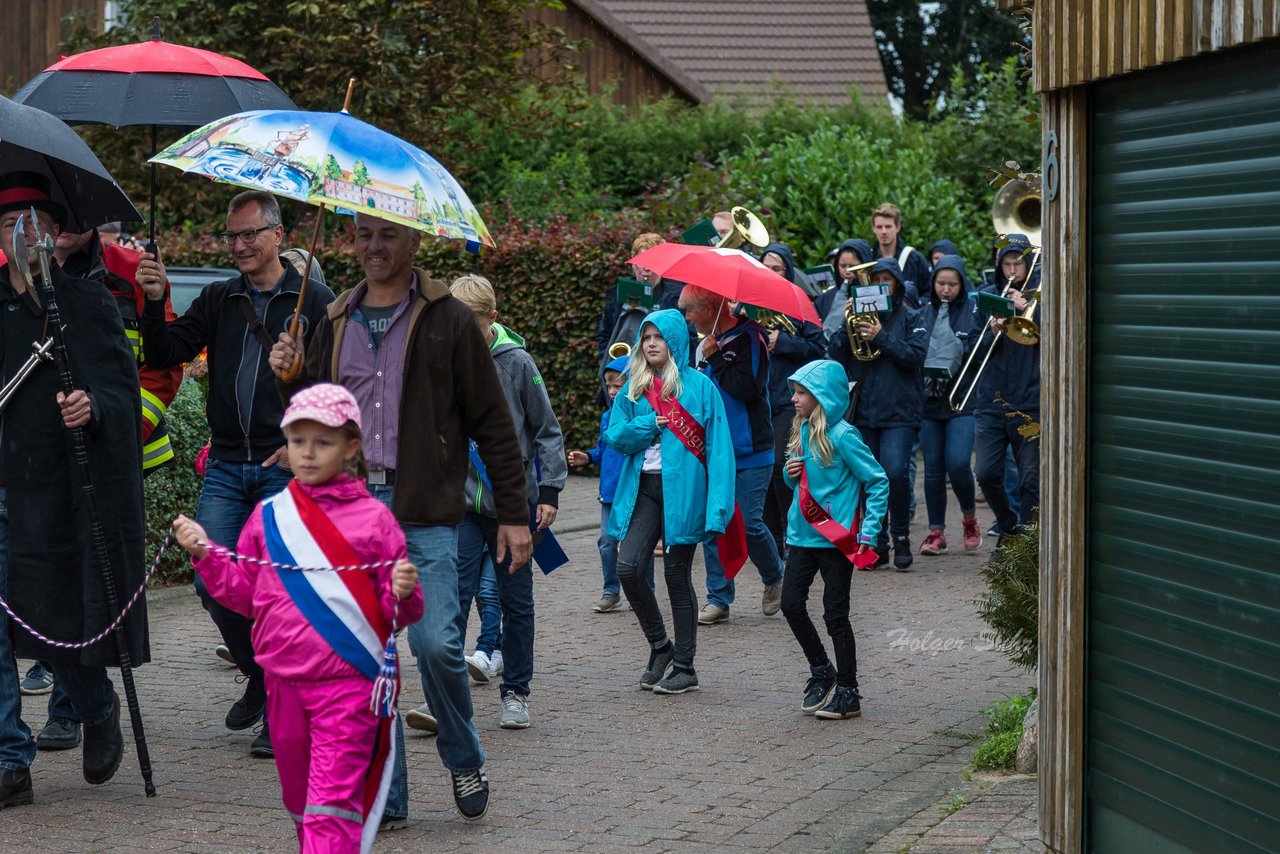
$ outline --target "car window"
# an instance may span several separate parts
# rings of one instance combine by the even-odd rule
[[[239,276],[238,270],[222,268],[167,267],[166,271],[170,282],[170,296],[174,311],[180,316],[184,314],[201,290],[208,285]]]

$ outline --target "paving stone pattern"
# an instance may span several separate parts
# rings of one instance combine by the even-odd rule
[[[592,613],[600,588],[594,479],[574,477],[564,495],[558,529],[572,563],[536,581],[537,635],[530,729],[500,730],[497,685],[474,687],[477,720],[494,794],[485,820],[466,823],[454,811],[449,783],[431,739],[410,733],[411,825],[380,837],[375,851],[490,850],[510,843],[525,851],[862,851],[935,806],[959,784],[973,748],[955,733],[979,730],[981,708],[1032,683],[985,640],[971,600],[979,591],[978,569],[994,541],[988,537],[980,553],[916,559],[916,572],[857,573],[852,584],[864,716],[849,721],[820,721],[799,711],[807,665],[782,616],[762,617],[760,577],[749,564],[743,571],[729,622],[699,629],[697,664],[701,692],[661,697],[637,688],[648,652],[632,612]],[[222,852],[287,851],[295,847],[292,825],[280,805],[274,764],[248,756],[252,732],[230,733],[222,718],[242,690],[233,670],[212,655],[219,636],[189,587],[150,594],[153,662],[136,672],[159,797],[145,799],[128,728],[126,760],[113,782],[92,788],[80,776],[80,750],[41,754],[33,767],[36,805],[0,811],[0,850]],[[944,831],[966,851],[1002,843],[998,832],[963,835],[944,820],[926,839]],[[411,657],[404,651],[405,710],[421,702],[422,691]],[[1034,821],[1034,791],[1002,806],[1011,818]],[[37,728],[45,718],[43,698],[24,698],[24,719]],[[820,581],[811,595],[811,610],[820,629]],[[958,541],[961,522],[953,501],[949,530]],[[695,580],[704,590],[701,558],[696,559]],[[914,538],[923,536],[923,499]],[[980,504],[984,531],[992,520]]]

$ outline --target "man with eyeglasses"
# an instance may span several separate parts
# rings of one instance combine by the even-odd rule
[[[148,296],[141,323],[148,365],[165,367],[190,361],[207,348],[209,384],[206,414],[211,433],[208,465],[195,519],[216,543],[234,544],[256,503],[284,489],[292,476],[279,426],[284,411],[267,358],[273,343],[288,327],[297,303],[302,278],[293,265],[280,258],[284,234],[278,202],[269,192],[245,191],[231,200],[222,237],[241,275],[203,288],[183,317],[166,322],[164,313],[166,282],[162,265],[148,254],[139,265],[137,280]],[[263,671],[256,661],[250,639],[251,620],[214,602],[197,576],[195,588],[247,682],[244,694],[231,708],[224,721],[229,730],[245,730],[262,720],[262,729],[250,748],[254,756],[273,757],[266,719]],[[314,279],[309,285],[299,318],[304,332],[320,321],[335,294]]]

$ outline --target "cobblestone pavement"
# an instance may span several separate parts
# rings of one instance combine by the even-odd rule
[[[432,739],[409,734],[411,821],[408,828],[380,836],[375,851],[486,850],[512,843],[527,851],[862,851],[914,820],[897,840],[950,846],[915,851],[1004,849],[1001,833],[1026,834],[1028,796],[989,805],[1024,825],[1000,825],[985,841],[951,828],[971,807],[933,828],[919,820],[960,784],[972,747],[954,733],[978,731],[982,707],[1030,686],[1033,678],[1015,669],[986,641],[970,600],[981,590],[977,572],[994,541],[988,537],[980,553],[916,559],[915,572],[856,573],[852,587],[864,715],[849,721],[819,721],[798,711],[808,667],[782,616],[762,617],[760,579],[750,565],[743,570],[730,622],[698,630],[700,693],[663,697],[639,690],[636,682],[647,661],[647,647],[631,612],[592,613],[600,589],[594,480],[574,477],[564,495],[558,529],[572,563],[536,581],[537,633],[530,730],[500,730],[497,687],[475,686],[476,721],[487,755],[494,796],[486,819],[473,825],[458,818]],[[248,756],[252,732],[228,733],[221,719],[241,692],[232,669],[213,656],[217,633],[189,588],[154,592],[150,597],[153,661],[136,672],[159,796],[145,799],[131,742],[122,768],[111,783],[91,788],[80,778],[80,752],[42,753],[33,767],[36,805],[3,810],[0,850],[222,852],[287,851],[294,846],[292,826],[280,805],[273,762]],[[421,703],[422,691],[411,658],[406,653],[404,710]],[[35,728],[44,721],[44,698],[24,698],[25,719]],[[959,540],[959,516],[953,502],[949,530]],[[923,500],[913,539],[923,535]],[[983,530],[992,520],[980,504]],[[703,590],[700,557],[694,576]]]

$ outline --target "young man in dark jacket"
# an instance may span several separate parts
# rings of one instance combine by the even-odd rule
[[[703,336],[695,357],[697,365],[711,378],[723,401],[734,448],[736,466],[735,495],[746,531],[747,551],[765,586],[761,611],[767,616],[780,611],[783,568],[778,547],[763,520],[764,503],[773,469],[774,443],[768,388],[770,358],[766,331],[757,323],[732,314],[724,297],[688,284],[681,295],[680,308]],[[708,601],[699,614],[699,624],[706,625],[726,621],[736,592],[734,582],[726,578],[714,540],[704,544]]]
[[[298,301],[301,279],[294,267],[279,257],[284,235],[278,202],[268,193],[248,190],[230,200],[223,239],[241,275],[205,287],[182,317],[169,322],[165,314],[167,288],[161,265],[149,257],[138,263],[137,280],[148,298],[140,320],[147,364],[161,369],[193,360],[206,347],[208,352],[209,384],[206,411],[211,433],[209,460],[195,519],[216,543],[234,544],[256,504],[284,489],[292,476],[279,424],[284,410],[267,360],[274,338],[287,329]],[[225,723],[230,730],[248,729],[264,716],[266,699],[262,668],[256,662],[250,637],[252,621],[214,601],[197,575],[195,588],[242,674],[248,678],[245,694],[228,712]],[[334,293],[315,281],[309,283],[300,318],[305,329],[319,322]],[[272,757],[269,729],[265,725],[250,749],[254,755]]]
[[[902,229],[900,209],[895,205],[886,202],[872,212],[872,222],[875,239],[873,243],[874,258],[895,258],[899,266],[908,304],[914,308],[919,308],[922,303],[927,301],[926,294],[930,284],[931,263],[918,248],[907,245],[900,235]]]
[[[868,362],[853,358],[849,337],[844,331],[829,340],[828,355],[843,365],[853,386],[851,411],[845,418],[858,427],[862,437],[890,479],[889,527],[893,539],[895,568],[906,571],[913,562],[909,537],[910,485],[907,462],[918,433],[924,398],[922,367],[929,343],[929,332],[918,310],[907,304],[901,271],[895,258],[880,258],[871,271],[871,283],[889,285],[892,311],[887,317],[857,324],[857,334],[881,354]],[[883,527],[877,547],[881,563],[888,563],[888,536]]]

